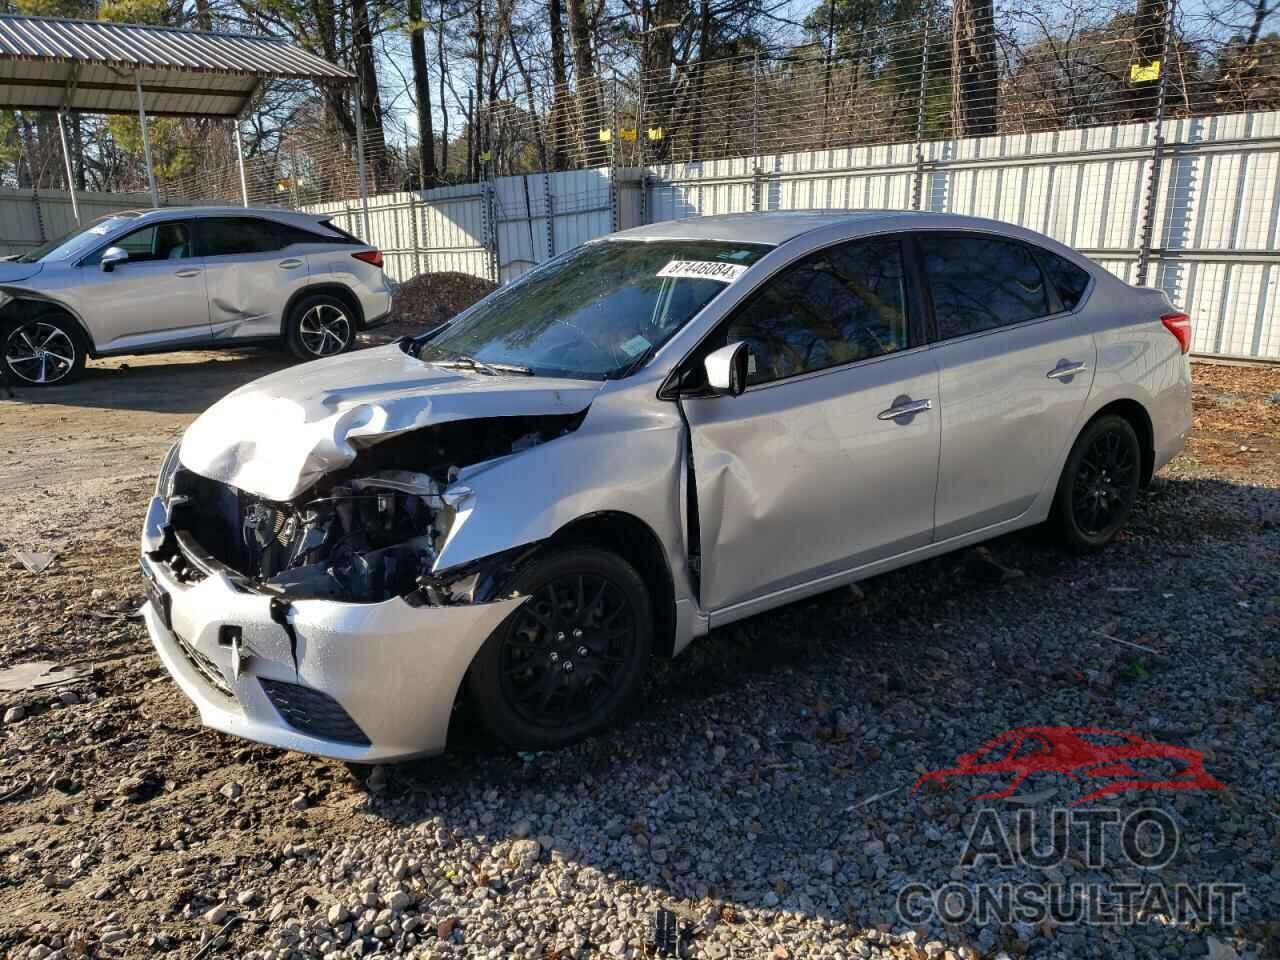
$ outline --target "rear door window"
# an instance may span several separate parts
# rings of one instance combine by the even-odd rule
[[[280,250],[289,242],[300,242],[295,240],[289,240],[286,233],[290,229],[272,221],[251,217],[213,217],[200,220],[201,250],[204,256],[212,257],[217,256],[253,254]]]
[[[1060,256],[1040,248],[1039,253],[1042,262],[1065,310],[1074,310],[1080,303],[1089,284],[1090,276],[1088,272]]]
[[[926,283],[933,302],[938,338],[942,340],[990,330],[1046,316],[1052,311],[1045,278],[1030,248],[1021,242],[974,234],[925,233],[918,237]]]

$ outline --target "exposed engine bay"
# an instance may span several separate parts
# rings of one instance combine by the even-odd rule
[[[450,422],[392,437],[363,450],[352,464],[323,478],[290,502],[274,502],[180,468],[174,473],[169,513],[173,530],[183,531],[215,560],[246,578],[254,586],[287,599],[322,599],[371,604],[429,588],[434,566],[454,521],[460,489],[449,490],[463,469],[539,445],[577,429],[586,410],[575,414],[493,418]]]

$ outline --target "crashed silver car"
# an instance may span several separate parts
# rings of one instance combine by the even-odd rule
[[[493,736],[520,749],[565,745],[605,726],[638,692],[649,658],[673,656],[706,631],[773,607],[1045,520],[1079,550],[1103,546],[1126,521],[1141,485],[1181,448],[1190,426],[1189,321],[1158,291],[1132,288],[1052,239],[990,220],[895,212],[826,212],[725,216],[651,225],[583,245],[530,272],[428,335],[279,372],[229,394],[193,423],[165,463],[142,533],[148,628],[163,662],[211,727],[270,744],[365,763],[441,751],[461,699]]]

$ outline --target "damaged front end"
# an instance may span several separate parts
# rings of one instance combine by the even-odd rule
[[[479,572],[461,569],[442,579],[433,572],[460,510],[472,493],[459,479],[476,466],[536,446],[576,429],[586,413],[494,418],[444,423],[384,440],[363,450],[350,465],[327,475],[290,501],[273,501],[175,466],[169,481],[168,526],[176,533],[169,561],[180,574],[188,567],[195,577],[211,561],[226,570],[240,586],[292,600],[316,599],[369,605],[402,596],[412,604],[438,605],[472,601]],[[506,558],[498,557],[490,566],[501,568]]]

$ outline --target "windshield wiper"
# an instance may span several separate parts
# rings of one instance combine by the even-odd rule
[[[426,361],[442,367],[462,367],[491,375],[510,374],[533,376],[534,372],[531,368],[521,365],[498,362],[488,362],[463,354],[459,354],[446,359]]]

